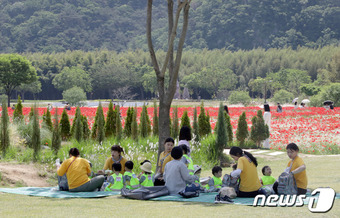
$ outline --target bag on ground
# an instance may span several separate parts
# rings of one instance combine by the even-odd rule
[[[142,187],[137,189],[131,190],[123,188],[121,191],[121,195],[124,197],[134,199],[143,200],[147,200],[151,198],[154,198],[162,196],[169,195],[169,192],[166,186],[154,186],[152,187]]]
[[[59,190],[62,191],[69,191],[68,180],[67,181],[66,173],[62,176],[58,176],[58,182]]]
[[[277,194],[282,195],[295,195],[298,193],[297,188],[296,182],[293,174],[291,173],[284,172],[279,176],[278,181]]]

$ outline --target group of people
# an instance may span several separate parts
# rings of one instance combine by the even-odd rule
[[[79,150],[76,148],[71,148],[69,154],[70,158],[64,161],[57,169],[58,176],[66,175],[70,192],[86,192],[99,190],[104,191],[118,191],[123,188],[132,189],[136,189],[140,187],[160,186],[165,185],[169,191],[170,195],[175,195],[188,192],[211,192],[218,191],[223,187],[229,185],[224,178],[238,180],[237,191],[237,197],[253,197],[259,194],[263,194],[263,185],[270,185],[273,191],[277,193],[277,182],[271,175],[271,170],[269,166],[265,166],[262,170],[263,176],[259,180],[257,169],[258,163],[256,158],[250,153],[241,149],[240,147],[232,147],[230,150],[230,155],[236,162],[231,173],[222,177],[222,168],[216,165],[212,170],[212,176],[204,186],[200,182],[200,175],[201,169],[198,165],[194,165],[191,155],[190,145],[191,135],[190,128],[186,127],[181,128],[178,146],[176,146],[173,138],[167,138],[164,143],[164,150],[160,155],[158,165],[158,170],[155,174],[152,170],[152,163],[148,160],[143,161],[139,167],[143,171],[137,176],[134,172],[134,163],[125,159],[122,155],[124,152],[121,146],[117,145],[111,146],[111,156],[106,161],[103,170],[100,170],[93,178],[89,178],[91,171],[90,163],[85,159],[79,157]],[[287,165],[286,171],[293,174],[297,184],[298,194],[305,194],[307,190],[307,182],[306,167],[303,161],[298,155],[299,149],[295,143],[289,143],[286,148],[288,157],[291,159]]]

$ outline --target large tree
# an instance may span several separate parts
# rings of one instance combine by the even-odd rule
[[[148,46],[152,62],[157,78],[157,85],[159,96],[159,143],[158,156],[162,152],[165,139],[170,136],[170,120],[169,116],[172,100],[176,90],[176,85],[182,56],[182,52],[188,26],[189,12],[191,0],[177,0],[177,8],[174,14],[174,0],[167,0],[168,18],[168,48],[165,59],[162,66],[160,66],[155,53],[152,38],[152,31],[151,29],[153,0],[148,0],[147,9],[147,23],[146,30]],[[178,33],[177,32],[180,16],[183,11],[182,30]],[[169,76],[169,84],[166,88],[165,81],[165,75],[167,72]],[[177,51],[174,50],[176,35],[178,34],[179,38],[177,45]],[[174,60],[174,53],[176,52],[176,57]]]
[[[8,108],[10,105],[10,98],[12,93],[14,89],[22,84],[28,84],[33,82],[37,80],[37,75],[36,70],[26,58],[20,55],[16,54],[0,54],[0,83],[2,83],[3,87],[8,98]]]

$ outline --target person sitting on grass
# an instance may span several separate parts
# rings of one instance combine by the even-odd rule
[[[268,166],[264,166],[262,169],[263,176],[262,176],[260,180],[261,184],[265,186],[266,185],[271,185],[275,183],[276,179],[272,176],[271,177],[272,172],[271,168]]]
[[[299,151],[299,147],[294,143],[289,143],[286,148],[288,157],[291,159],[288,163],[285,172],[288,172],[293,174],[296,181],[296,183],[298,191],[298,195],[306,194],[307,190],[307,185],[308,183],[306,170],[306,166],[304,162],[301,157],[298,156]],[[275,182],[273,186],[274,191],[277,193],[277,190],[278,182]]]
[[[122,174],[120,172],[122,167],[120,163],[113,163],[112,166],[112,168],[114,171],[113,175],[109,177],[107,181],[108,183],[106,187],[105,186],[105,191],[119,191],[124,187],[124,183]]]
[[[262,194],[260,190],[261,186],[257,171],[257,166],[258,164],[256,158],[250,153],[246,151],[243,151],[241,148],[233,146],[230,150],[230,155],[236,162],[237,160],[237,169],[231,172],[231,177],[236,178],[240,178],[239,192],[237,194],[238,197],[254,197],[259,194]]]
[[[79,157],[80,155],[78,148],[71,148],[69,151],[69,159],[65,160],[62,164],[57,166],[57,172],[58,176],[62,176],[66,174],[70,193],[71,192],[91,192],[96,190],[100,188],[104,181],[104,176],[100,175],[91,179],[88,178],[91,174],[91,170],[89,162],[85,159]]]
[[[194,165],[191,157],[187,155],[188,151],[188,149],[187,145],[183,144],[178,146],[181,147],[183,152],[183,155],[181,160],[187,167],[189,171],[190,176],[191,175],[194,175]]]
[[[205,187],[208,192],[218,192],[219,190],[222,186],[222,178],[221,180],[222,174],[222,168],[219,166],[214,166],[212,169],[212,171],[213,177],[209,180],[207,185]]]
[[[125,188],[130,189],[136,189],[140,187],[138,178],[137,178],[136,174],[132,173],[133,167],[134,165],[132,161],[127,161],[125,164],[125,171],[123,179]]]
[[[105,172],[113,171],[112,170],[113,163],[120,163],[122,167],[121,171],[119,172],[123,175],[125,172],[125,164],[127,160],[122,156],[122,153],[124,153],[124,151],[122,147],[118,145],[115,145],[111,147],[111,157],[107,158],[105,162],[104,169],[99,171],[98,170],[98,174],[110,174]]]
[[[152,170],[152,165],[150,161],[146,160],[144,161],[143,161],[141,166],[140,167],[142,171],[142,172],[139,176],[139,182],[142,187],[150,187],[154,186],[154,173],[153,175],[151,168]]]
[[[183,154],[182,148],[181,148],[177,146],[172,149],[171,154],[174,160],[168,162],[166,166],[165,165],[164,176],[165,186],[168,188],[170,195],[176,195],[180,193],[181,192],[195,192],[199,190],[200,186],[194,183],[198,178],[197,176],[189,174],[189,171],[185,164],[181,161]]]
[[[170,137],[166,139],[164,143],[164,151],[160,154],[159,159],[158,166],[158,170],[155,176],[154,186],[163,186],[165,183],[163,177],[164,170],[167,163],[173,160],[172,155],[171,157],[171,152],[174,146],[174,139]]]

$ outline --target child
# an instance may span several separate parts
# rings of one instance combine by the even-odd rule
[[[183,155],[181,160],[187,167],[189,171],[189,173],[190,175],[194,175],[194,165],[192,159],[192,158],[187,155],[188,151],[188,149],[187,145],[183,144],[178,146],[181,147],[183,152]]]
[[[170,193],[170,195],[175,195],[181,192],[193,192],[198,191],[200,187],[196,185],[192,185],[198,178],[197,176],[191,175],[190,176],[189,171],[183,162],[181,162],[181,157],[182,159],[183,153],[182,148],[181,148],[177,146],[172,149],[171,154],[174,160],[170,161],[165,167],[164,176],[165,185],[168,189]],[[189,184],[188,186],[186,185]]]
[[[125,164],[125,172],[123,177],[123,181],[124,181],[125,188],[130,189],[136,189],[140,187],[138,178],[137,177],[133,172],[132,174],[133,167],[134,165],[132,161],[127,161]]]
[[[114,174],[108,178],[107,185],[105,188],[105,191],[120,191],[124,186],[123,177],[121,173],[120,172],[122,167],[120,163],[113,163],[112,166],[113,171],[114,169]]]
[[[264,176],[262,176],[260,180],[261,184],[265,186],[266,185],[271,185],[275,183],[276,179],[272,176],[271,175],[272,172],[270,167],[269,166],[265,166],[262,168],[262,172]]]
[[[157,186],[163,186],[165,183],[163,177],[164,170],[167,163],[173,160],[172,155],[171,157],[171,152],[174,146],[174,139],[170,137],[166,139],[164,143],[164,151],[160,154],[159,159],[158,166],[159,168],[155,176],[155,180],[154,185]]]
[[[298,195],[305,194],[306,194],[307,190],[307,183],[308,183],[306,171],[306,166],[303,160],[298,156],[299,150],[298,146],[294,143],[289,143],[286,148],[288,157],[291,159],[287,165],[285,172],[289,172],[293,174],[296,181],[297,186],[298,190]],[[277,190],[278,182],[275,182],[273,186],[274,191],[277,193]]]
[[[152,170],[152,166],[150,162],[151,161],[146,160],[144,161],[143,161],[141,166],[140,167],[142,170],[142,174],[138,177],[140,177],[139,182],[142,187],[150,187],[154,186],[154,173],[153,175],[151,168]]]
[[[219,166],[214,166],[212,169],[212,171],[213,177],[209,180],[207,185],[205,187],[207,191],[212,192],[218,192],[219,190],[222,186],[222,178],[221,180],[222,174],[222,168]]]

